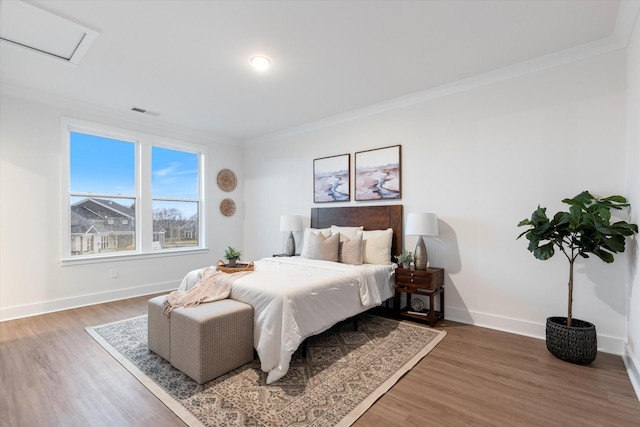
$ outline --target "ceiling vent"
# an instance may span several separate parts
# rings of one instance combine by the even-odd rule
[[[0,1],[0,40],[16,47],[27,49],[66,61],[73,64],[78,64],[89,48],[100,34],[95,31],[21,1]]]
[[[159,116],[159,113],[153,112],[142,108],[136,107],[132,107],[131,110],[132,111],[155,117]]]

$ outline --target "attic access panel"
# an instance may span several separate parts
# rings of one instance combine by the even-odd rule
[[[76,23],[21,1],[1,1],[0,6],[0,40],[11,45],[48,55],[77,65],[97,37],[99,33]]]

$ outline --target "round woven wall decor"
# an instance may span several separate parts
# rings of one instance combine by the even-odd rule
[[[237,178],[234,172],[229,169],[223,169],[218,173],[217,178],[217,183],[220,189],[224,191],[229,192],[233,191],[237,185]]]
[[[236,206],[235,202],[231,199],[230,198],[226,198],[221,202],[220,206],[220,210],[223,215],[228,217],[234,215],[236,210]]]

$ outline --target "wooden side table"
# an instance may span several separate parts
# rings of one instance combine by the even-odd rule
[[[395,283],[394,310],[397,317],[405,318],[410,320],[427,321],[432,328],[438,320],[444,319],[445,312],[444,299],[444,268],[428,268],[425,270],[419,270],[400,268],[395,269]],[[429,307],[420,311],[414,311],[411,307],[411,300],[413,294],[421,295],[429,297]],[[407,293],[407,305],[402,309],[400,298],[402,293]],[[435,297],[439,295],[439,311],[435,311]]]

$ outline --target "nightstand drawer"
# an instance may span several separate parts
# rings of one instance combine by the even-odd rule
[[[404,287],[413,287],[431,290],[434,290],[444,285],[444,269],[438,268],[429,268],[426,270],[412,270],[399,268],[395,270],[395,279],[396,285]]]

